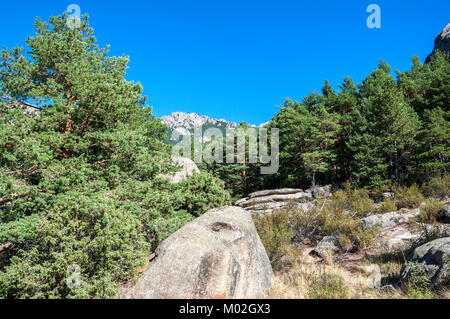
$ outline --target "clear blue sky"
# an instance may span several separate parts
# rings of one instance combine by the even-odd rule
[[[50,16],[60,14],[72,3],[79,4],[83,13],[89,14],[100,45],[110,44],[114,55],[126,54],[132,57],[127,79],[141,82],[157,117],[177,111],[194,112],[232,121],[259,124],[269,120],[286,97],[301,99],[313,89],[319,91],[327,78],[335,88],[347,74],[358,82],[376,67],[380,58],[385,59],[396,71],[409,69],[412,55],[418,55],[423,61],[433,48],[433,40],[450,20],[450,0],[434,0],[422,1],[410,0],[284,1],[222,0],[196,1],[149,0],[143,1],[89,0],[52,1],[48,0],[1,1],[0,46],[24,45],[25,38],[34,33],[33,23],[36,16],[46,19]],[[381,5],[382,29],[368,29],[366,7],[372,3]]]

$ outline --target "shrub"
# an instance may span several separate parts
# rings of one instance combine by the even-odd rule
[[[379,206],[376,211],[379,213],[384,213],[391,212],[399,210],[398,209],[394,202],[391,198],[385,198],[384,200]]]
[[[371,212],[374,208],[374,203],[372,199],[370,199],[368,191],[360,189],[352,189],[350,184],[347,182],[344,186],[344,189],[333,194],[329,205],[335,210],[347,210],[355,213],[359,216],[364,216]]]
[[[334,236],[338,238],[341,245],[344,249],[361,248],[367,247],[373,240],[373,238],[377,230],[375,229],[367,230],[362,227],[361,221],[348,211],[344,210],[337,210],[329,206],[325,206],[322,211],[318,216],[320,225],[318,229],[322,236]]]
[[[349,289],[346,285],[344,279],[339,275],[322,271],[318,274],[311,274],[309,277],[309,286],[308,297],[311,299],[347,299],[349,295]]]
[[[422,223],[421,228],[423,234],[421,240],[421,242],[425,243],[433,241],[437,239],[448,237],[450,237],[450,230],[446,227],[443,225],[434,224],[432,225],[423,224]]]
[[[418,184],[414,184],[409,187],[404,187],[397,185],[393,188],[395,196],[395,200],[398,208],[416,208],[424,201],[424,197],[419,188]]]
[[[364,216],[374,209],[373,202],[369,197],[367,190],[350,189],[350,184],[346,183],[344,190],[335,193],[328,202],[318,202],[316,207],[307,213],[310,219],[315,219],[315,224],[313,229],[317,229],[321,236],[334,236],[338,238],[342,246],[347,249],[356,248],[362,248],[368,246],[372,241],[377,229],[369,230],[363,229],[359,216]]]
[[[425,275],[423,270],[419,263],[415,262],[408,262],[409,270],[408,282],[407,286],[408,298],[413,299],[432,299],[434,296],[428,288],[430,283],[430,279]]]
[[[421,208],[420,215],[421,221],[427,223],[433,223],[440,219],[443,215],[444,211],[444,204],[442,201],[435,199],[431,199],[427,200],[423,208]]]
[[[296,238],[301,236],[308,238],[330,236],[334,236],[339,239],[341,245],[344,249],[361,248],[368,246],[373,240],[374,236],[378,230],[376,229],[367,230],[362,227],[361,219],[355,217],[359,214],[358,213],[343,209],[342,196],[337,197],[333,196],[329,202],[318,201],[315,207],[305,212],[296,212],[291,222],[293,230],[295,230]]]
[[[196,217],[217,206],[218,203],[222,204],[230,200],[230,194],[224,190],[224,183],[219,179],[214,177],[209,173],[201,172],[187,179],[176,185],[177,191],[177,197],[181,199],[182,203],[181,209],[188,211],[192,215]]]
[[[291,225],[291,218],[288,211],[281,211],[274,213],[255,217],[255,223],[258,233],[265,248],[272,265],[275,270],[279,270],[283,267],[282,258],[287,254],[290,242],[293,237],[293,233]]]
[[[450,196],[450,174],[446,172],[446,174],[432,178],[429,182],[424,185],[425,193],[428,197],[438,198],[442,199],[446,197]]]

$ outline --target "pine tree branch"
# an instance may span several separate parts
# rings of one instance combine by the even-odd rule
[[[14,103],[18,103],[28,107],[33,108],[39,110],[41,109],[37,106],[23,101],[20,101],[11,97],[7,95],[2,95],[0,98],[2,99],[6,99]]]

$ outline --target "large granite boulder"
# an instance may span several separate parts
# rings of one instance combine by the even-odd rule
[[[198,299],[219,298],[232,299],[236,298],[251,299],[265,298],[272,285],[274,276],[268,256],[258,235],[250,214],[240,207],[223,207],[210,211],[186,225],[164,241],[156,251],[156,257],[134,286],[123,288],[121,294],[123,298],[140,299]]]
[[[406,263],[403,267],[401,273],[401,278],[402,286],[406,287],[410,277],[411,271],[411,263],[417,263],[423,271],[423,274],[430,279],[430,288],[433,289],[450,285],[450,237],[445,238],[441,238],[427,243],[415,249],[408,258]]]
[[[237,201],[235,205],[241,207],[255,215],[266,214],[281,210],[285,210],[300,209],[307,210],[313,206],[311,202],[312,198],[311,192],[305,192],[301,189],[279,189],[275,190],[266,190],[253,193],[249,195],[249,197]]]
[[[450,22],[441,32],[437,37],[435,40],[435,46],[433,51],[431,55],[427,57],[426,62],[428,63],[430,60],[432,55],[438,50],[450,54]]]

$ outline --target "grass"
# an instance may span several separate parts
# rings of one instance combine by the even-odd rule
[[[399,289],[383,291],[369,287],[370,268],[367,262],[361,262],[356,269],[349,269],[344,266],[330,263],[317,263],[316,259],[308,254],[312,247],[299,247],[291,246],[290,253],[288,257],[291,266],[283,271],[276,272],[274,284],[269,294],[268,298],[273,299],[381,299],[406,298],[406,295]]]

